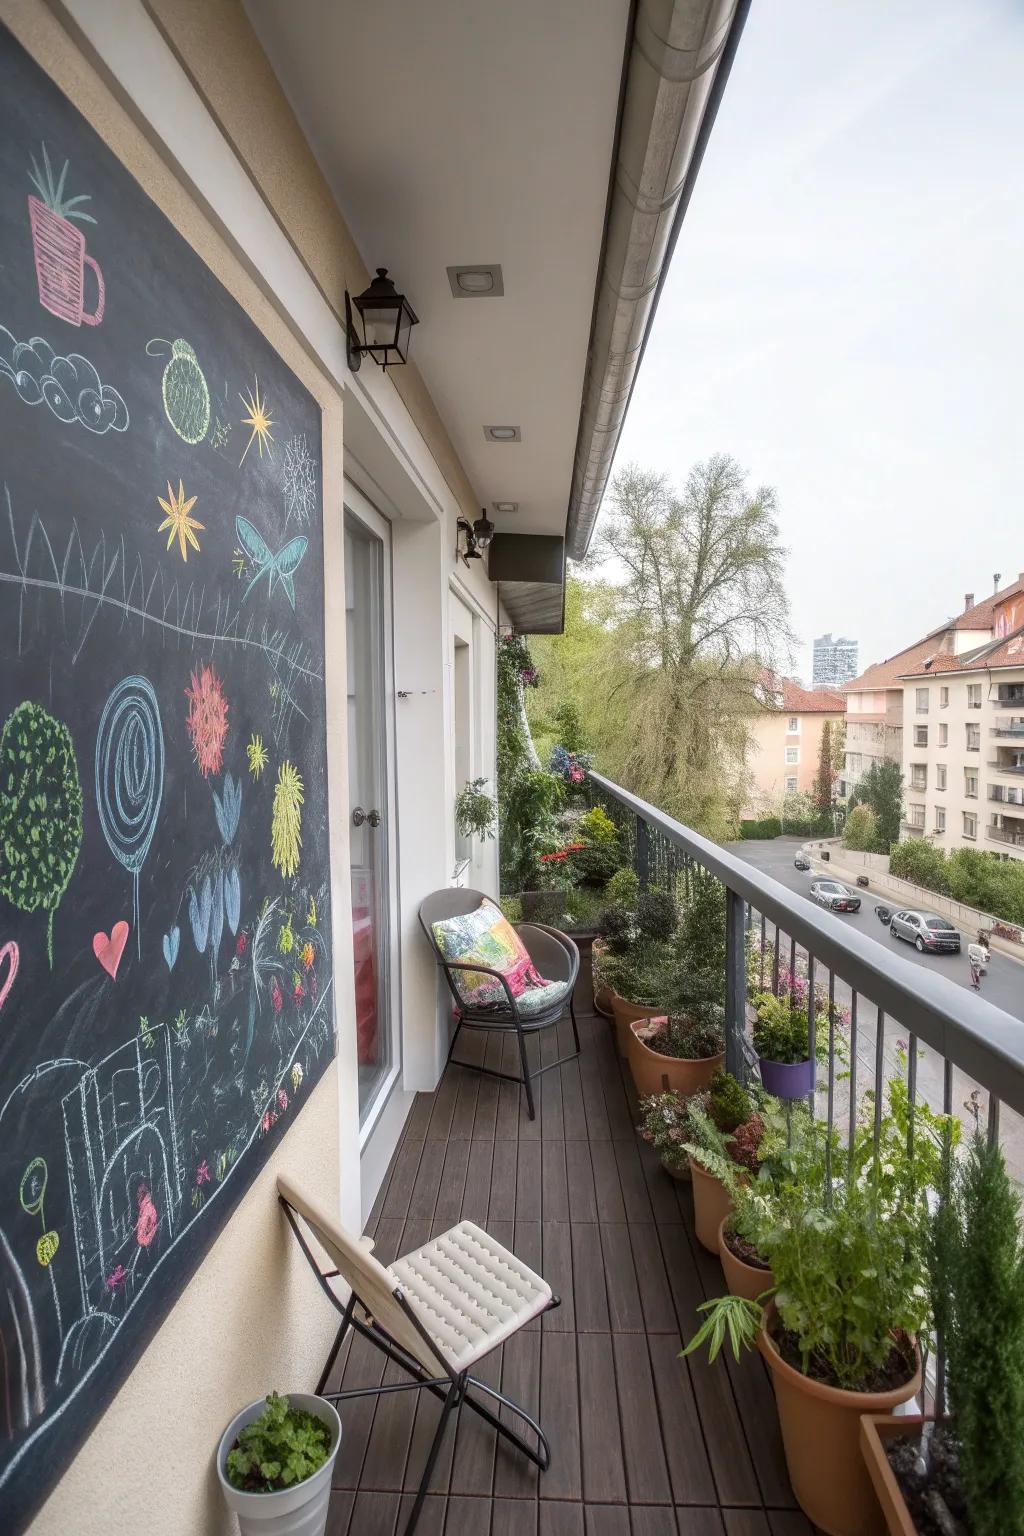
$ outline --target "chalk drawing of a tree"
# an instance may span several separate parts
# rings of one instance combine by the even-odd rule
[[[37,704],[27,701],[17,705],[0,734],[0,891],[12,904],[28,913],[42,908],[48,913],[47,946],[51,970],[53,965],[53,926],[55,913],[70,882],[83,841],[82,790],[71,736],[66,726]]]

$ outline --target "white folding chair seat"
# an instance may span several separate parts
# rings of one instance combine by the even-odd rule
[[[464,1372],[552,1304],[552,1288],[506,1248],[472,1222],[465,1221],[391,1264],[388,1270],[403,1291],[432,1340],[456,1372]]]

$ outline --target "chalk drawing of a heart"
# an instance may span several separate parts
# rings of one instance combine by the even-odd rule
[[[168,933],[163,936],[163,954],[169,970],[173,971],[178,957],[180,946],[180,928],[175,924]]]
[[[0,948],[0,969],[2,969],[5,959],[8,963],[7,973],[0,986],[0,1008],[1,1010],[11,990],[18,971],[20,955],[18,945],[14,941],[10,941]]]
[[[129,924],[122,920],[114,925],[109,936],[101,931],[94,936],[93,948],[96,958],[112,979],[116,979],[118,968],[126,945],[130,930]]]

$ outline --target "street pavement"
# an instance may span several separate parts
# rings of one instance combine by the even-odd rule
[[[860,913],[832,914],[835,922],[851,925],[911,963],[936,969],[959,985],[971,987],[966,945],[975,934],[964,931],[961,955],[919,955],[913,946],[892,937],[876,916],[873,907],[881,902],[890,905],[892,899],[843,881],[863,898]],[[732,853],[810,901],[809,887],[816,873],[795,870],[793,860],[802,843],[793,837],[762,841],[743,841],[726,845]],[[1019,1020],[1024,1020],[1024,964],[994,951],[980,988],[985,999]],[[857,1081],[860,1092],[871,1086],[874,1076],[877,1011],[865,998],[858,999]],[[1000,1121],[1000,1136],[1010,1170],[1018,1182],[1024,1183],[1024,1118],[1002,1106]],[[928,1046],[918,1051],[918,1093],[933,1109],[941,1110],[943,1095],[943,1057]],[[900,1042],[907,1042],[898,1020],[886,1019],[884,1041],[886,1076],[907,1072],[900,1058]],[[975,1084],[955,1069],[953,1088],[953,1108],[968,1131],[975,1125],[970,1097]],[[838,1127],[846,1128],[847,1083],[836,1082],[836,1121]],[[837,976],[835,994],[837,1001],[849,1006],[850,990]],[[982,1126],[987,1122],[988,1094],[982,1089],[979,1104]],[[788,956],[788,942],[784,938],[782,954]],[[1022,1028],[1022,1052],[1024,1056],[1024,1032]]]

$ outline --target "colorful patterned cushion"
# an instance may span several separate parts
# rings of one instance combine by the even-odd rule
[[[502,973],[513,996],[518,999],[529,990],[547,988],[553,985],[539,974],[519,936],[494,903],[485,899],[475,911],[433,923],[433,934],[439,950],[447,960],[463,964],[476,962]],[[507,994],[498,979],[481,972],[459,971],[453,973],[456,986],[467,1007],[476,1008],[489,1004],[507,1004]]]

